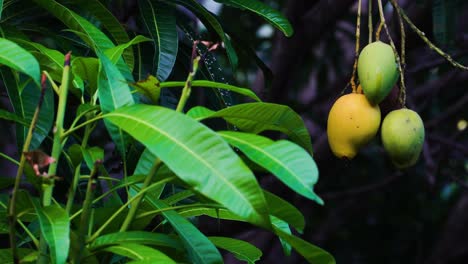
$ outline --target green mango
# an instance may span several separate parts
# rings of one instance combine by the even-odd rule
[[[358,76],[364,93],[369,101],[373,104],[378,104],[389,94],[396,82],[399,75],[395,55],[391,46],[380,41],[376,41],[366,46],[361,52],[358,61]]]
[[[381,136],[384,148],[390,157],[394,165],[399,169],[410,167],[416,163],[422,150],[424,141],[425,133],[423,121],[416,111],[404,108],[390,112],[384,119],[381,129]]]

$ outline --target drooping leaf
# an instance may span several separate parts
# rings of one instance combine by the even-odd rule
[[[134,45],[144,42],[151,41],[151,39],[141,35],[138,35],[131,40],[125,43],[123,43],[105,51],[105,55],[115,64],[118,60],[127,49]]]
[[[70,29],[68,30],[75,33],[93,49],[94,49],[96,53],[105,51],[115,46],[111,40],[100,30],[90,22],[85,19],[56,1],[50,0],[33,0],[38,4],[65,24]],[[119,59],[116,65],[119,70],[126,80],[133,81],[133,77],[129,68],[123,59]]]
[[[0,259],[2,262],[2,264],[14,264],[13,260],[12,251],[10,248],[3,248],[1,249],[0,250]],[[28,263],[22,261],[29,255],[37,251],[34,250],[29,248],[18,248],[17,251],[18,251],[18,255],[20,258],[20,263]]]
[[[94,167],[95,162],[99,160],[102,161],[104,160],[104,151],[102,148],[98,147],[89,147],[85,148],[82,148],[82,154],[87,166],[91,171]]]
[[[242,240],[225,237],[218,237],[212,236],[208,237],[213,244],[219,248],[225,249],[233,254],[238,260],[245,261],[249,264],[253,264],[261,258],[262,254],[261,250],[249,243]]]
[[[197,208],[193,208],[181,209],[181,210],[177,212],[182,216],[187,218],[190,217],[205,215],[214,218],[237,221],[246,221],[234,214],[230,211],[226,209],[222,209],[202,207],[195,207]]]
[[[158,104],[161,90],[160,83],[158,79],[152,75],[149,75],[145,80],[141,80],[135,83],[131,83],[130,85],[136,89],[139,92],[143,94],[151,100],[153,104]]]
[[[39,87],[40,85],[40,70],[39,65],[37,61],[32,54],[27,51],[21,47],[17,44],[11,41],[4,38],[0,38],[0,65],[4,65],[9,67],[14,70],[19,71],[31,77],[35,84]]]
[[[243,95],[260,102],[261,100],[252,90],[231,85],[218,82],[209,81],[203,80],[195,80],[191,82],[192,87],[200,87],[209,88],[220,89],[234,92]],[[160,88],[177,87],[183,87],[185,83],[183,82],[164,82],[160,83]]]
[[[285,233],[291,235],[292,235],[292,233],[288,223],[280,219],[273,216],[270,217],[272,224],[276,229],[281,230]],[[281,245],[282,245],[283,251],[286,256],[290,256],[291,254],[291,245],[286,241],[283,238],[279,237]]]
[[[100,21],[102,25],[109,33],[118,45],[119,46],[126,45],[130,40],[130,39],[123,25],[119,21],[112,13],[112,12],[103,5],[104,4],[97,0],[73,0],[74,4],[78,4],[83,7],[94,15]],[[122,50],[123,54],[120,53],[119,57],[122,55],[130,70],[132,73],[134,66],[134,55],[132,49],[127,49],[130,45]],[[112,60],[113,57],[109,56]]]
[[[220,131],[219,134],[232,145],[241,150],[248,157],[253,161],[272,173],[286,185],[296,192],[323,205],[323,201],[313,192],[313,187],[318,179],[318,169],[313,159],[304,149],[289,141],[281,140],[275,142],[265,137],[253,134],[233,131]]]
[[[148,245],[155,246],[160,246],[173,248],[177,250],[182,250],[182,245],[179,240],[171,236],[165,234],[155,233],[143,231],[128,231],[126,232],[122,232],[114,233],[103,235],[97,238],[90,246],[90,250],[93,251],[112,245],[119,244],[131,243]]]
[[[220,38],[223,43],[224,43],[227,54],[231,65],[233,70],[237,69],[238,62],[238,58],[230,40],[227,36],[217,18],[205,8],[195,0],[175,0],[171,1],[184,6],[196,14],[197,16],[203,23],[206,27],[215,31]]]
[[[70,242],[70,222],[69,217],[65,210],[59,206],[55,205],[47,206],[43,208],[36,200],[31,200],[39,219],[39,222],[41,227],[41,231],[46,241],[49,246],[52,263],[62,264],[66,263],[67,260]]]
[[[270,212],[271,215],[286,222],[296,229],[298,232],[302,233],[305,226],[305,220],[303,215],[298,209],[288,202],[279,197],[274,194],[264,190],[264,195],[266,199],[269,206]]]
[[[285,232],[277,228],[273,229],[277,235],[281,238],[288,243],[311,264],[334,264],[336,263],[334,258],[331,254],[324,250],[303,240],[300,238],[293,235],[288,234]]]
[[[29,78],[27,79],[12,70],[5,68],[0,68],[0,73],[13,109],[19,119],[24,121],[28,124],[26,125],[18,123],[16,130],[16,136],[18,149],[22,149],[23,143],[26,137],[33,116],[39,101],[40,94],[40,90]],[[30,146],[30,149],[37,149],[45,138],[52,127],[54,112],[54,102],[53,93],[51,88],[47,88],[45,92],[44,99],[38,118]]]
[[[124,106],[132,105],[134,102],[129,86],[123,76],[114,64],[104,55],[99,53],[100,65],[98,77],[98,94],[102,112],[107,113]],[[119,128],[105,120],[105,124],[108,131],[116,146],[125,161],[126,147],[130,138]]]
[[[22,118],[15,114],[3,109],[0,109],[0,119],[11,121],[21,125],[25,127],[29,127],[29,123],[23,118]]]
[[[143,105],[136,105],[119,109],[106,115],[105,118],[127,132],[146,146],[151,152],[157,156],[182,180],[198,192],[223,205],[250,222],[265,227],[269,226],[268,214],[265,200],[258,184],[254,176],[230,147],[216,133],[205,126],[184,115],[169,109],[157,106]]]
[[[203,234],[189,221],[174,211],[171,210],[167,211],[163,211],[162,214],[178,234],[187,252],[189,263],[204,264],[214,264],[223,263],[221,255],[211,241]],[[169,207],[165,203],[152,197],[151,194],[147,194],[148,202],[157,209],[161,209]]]
[[[170,264],[177,263],[160,251],[150,247],[139,244],[133,243],[124,243],[104,248],[103,250],[107,251],[123,256],[127,257],[131,259],[142,260],[150,260],[154,263],[165,263]]]
[[[285,17],[277,10],[272,8],[266,4],[260,1],[256,0],[214,0],[217,2],[231,6],[237,8],[244,10],[248,10],[252,12],[265,19],[266,21],[274,26],[284,33],[284,35],[288,37],[292,36],[293,32],[292,26],[286,17]]]
[[[309,134],[301,117],[288,106],[269,103],[257,102],[259,103],[248,103],[237,105],[217,111],[210,115],[199,118],[198,120],[202,120],[208,118],[213,118],[220,117],[239,128],[240,130],[256,134],[268,130],[279,131],[289,136],[291,140],[297,143],[311,153],[312,153],[312,146]]]
[[[155,48],[154,64],[157,68],[156,73],[157,78],[162,81],[166,80],[173,68],[175,63],[178,50],[178,37],[174,12],[174,6],[160,1],[150,0],[139,0],[138,2],[141,14],[146,27],[154,42]]]
[[[98,81],[99,65],[99,61],[97,58],[87,57],[76,57],[72,59],[71,66],[72,72],[75,76],[79,76],[83,81],[87,81],[88,85],[86,87],[88,88],[88,92],[92,97],[98,88],[97,79]]]

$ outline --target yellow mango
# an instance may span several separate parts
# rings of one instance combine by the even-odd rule
[[[380,125],[381,117],[379,105],[372,105],[363,94],[355,93],[351,93],[340,97],[333,105],[329,113],[327,124],[327,134],[330,147],[335,156],[342,158],[351,159],[355,157],[359,149],[375,137]]]

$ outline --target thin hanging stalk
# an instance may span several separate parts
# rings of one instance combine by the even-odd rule
[[[400,26],[401,47],[400,52],[401,62],[400,83],[400,87],[399,100],[402,107],[405,107],[406,103],[406,94],[405,73],[406,67],[405,50],[405,46],[406,36],[402,16],[400,11],[397,7],[396,9],[397,4],[396,0],[390,0],[392,5],[393,5],[396,12],[397,12],[399,24]]]
[[[354,61],[352,74],[350,82],[353,94],[354,93],[356,93],[356,85],[355,80],[357,69],[359,52],[360,48],[360,27],[361,9],[362,1],[360,0],[358,2],[358,10],[356,26],[356,37],[355,52],[355,56]]]
[[[378,5],[381,23],[382,24],[389,39],[390,45],[393,49],[397,64],[400,75],[400,81],[402,77],[403,79],[402,84],[403,84],[400,88],[400,92],[404,94],[406,93],[406,88],[404,84],[404,73],[402,67],[400,60],[400,56],[399,56],[396,48],[389,31],[385,21],[384,11],[383,10],[382,1],[378,0]]]
[[[372,43],[373,28],[372,17],[372,0],[368,0],[368,31],[369,29],[368,38],[368,42],[369,44]]]

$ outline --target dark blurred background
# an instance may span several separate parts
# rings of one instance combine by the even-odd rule
[[[295,31],[293,38],[286,38],[252,15],[228,8],[221,9],[220,13],[225,22],[244,35],[255,48],[256,52],[272,70],[273,78],[265,82],[264,74],[249,60],[235,76],[240,85],[251,87],[265,100],[289,105],[303,116],[313,139],[314,157],[320,170],[320,177],[316,190],[326,202],[323,207],[294,194],[278,181],[270,177],[262,177],[262,185],[292,202],[307,216],[307,226],[302,238],[322,247],[334,255],[338,263],[468,263],[468,134],[465,126],[468,115],[468,72],[453,67],[429,47],[406,24],[406,68],[407,106],[421,114],[426,130],[426,141],[419,162],[413,167],[400,171],[394,168],[384,152],[379,137],[361,150],[357,157],[351,161],[342,161],[331,155],[326,136],[326,122],[329,109],[343,91],[351,77],[355,46],[355,30],[358,0],[320,1],[306,0],[264,1],[280,9],[290,19]],[[468,1],[423,1],[399,0],[399,4],[414,23],[437,45],[464,64],[468,64]],[[279,241],[271,234],[257,230],[236,229],[234,225],[228,233],[240,232],[237,237],[251,241],[262,248],[264,255],[261,263],[303,263],[302,258],[293,253],[293,258],[285,259]],[[389,1],[383,1],[386,19],[395,45],[400,48],[400,36],[398,19]],[[368,43],[368,1],[362,0],[361,48]],[[394,96],[381,105],[383,113],[400,107]],[[379,22],[377,4],[374,0],[372,14],[374,26]],[[381,40],[388,41],[386,35],[382,34]],[[229,263],[238,263],[232,258]]]

